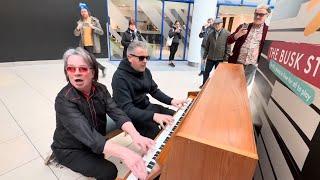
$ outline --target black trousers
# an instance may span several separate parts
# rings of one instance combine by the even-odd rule
[[[98,155],[88,150],[88,151],[82,150],[84,151],[76,150],[68,154],[66,158],[63,159],[63,162],[58,162],[61,164],[71,169],[72,170],[81,174],[88,177],[93,177],[97,179],[98,180],[112,180],[116,179],[118,171],[115,165],[111,162],[105,159],[103,154]]]
[[[169,60],[170,61],[174,60],[175,55],[178,49],[179,43],[172,43],[170,47],[170,51]]]
[[[123,52],[122,59],[126,59],[127,57],[127,47],[124,47]]]
[[[84,46],[84,49],[88,51],[89,53],[94,54],[93,51],[93,46]],[[104,71],[105,67],[97,61],[98,67],[100,70]]]
[[[143,136],[153,139],[157,136],[161,129],[159,128],[159,124],[157,123],[152,119],[150,119],[150,120],[144,123],[138,123],[133,120],[133,123],[138,132]],[[156,104],[151,104],[144,109],[147,110],[152,111],[156,113],[171,115],[174,115],[175,111],[171,109],[163,107],[163,106]]]
[[[215,70],[221,61],[222,62],[222,60],[220,61],[212,60],[207,60],[206,63],[205,70],[203,76],[203,86],[209,77],[210,73],[215,65]]]

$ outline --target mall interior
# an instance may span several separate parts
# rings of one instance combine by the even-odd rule
[[[0,38],[0,180],[14,180],[18,179],[37,180],[78,180],[95,179],[94,177],[86,176],[50,159],[52,152],[51,146],[57,126],[56,98],[61,89],[67,85],[63,55],[66,50],[79,46],[79,38],[73,34],[80,16],[79,2],[86,3],[92,16],[98,18],[104,34],[100,36],[101,53],[95,54],[97,61],[105,67],[105,75],[99,74],[98,82],[105,86],[112,96],[114,91],[112,87],[113,75],[124,60],[122,38],[124,33],[128,28],[128,22],[132,19],[142,36],[142,41],[146,44],[148,56],[147,67],[160,90],[174,99],[193,99],[187,107],[178,108],[160,101],[148,94],[151,103],[160,104],[176,111],[177,124],[167,137],[166,145],[160,143],[167,129],[162,130],[154,141],[162,145],[154,162],[161,168],[150,172],[147,179],[162,179],[195,180],[210,179],[299,180],[320,179],[319,165],[320,161],[320,6],[320,0],[130,0],[74,0],[70,1],[60,0],[51,1],[47,0],[4,0],[0,10],[1,21]],[[257,9],[263,4],[272,9],[265,21],[268,30],[256,65],[257,69],[252,83],[246,84],[244,65],[238,63],[233,64],[224,59],[217,68],[211,71],[210,77],[202,87],[203,76],[199,75],[201,60],[201,39],[198,35],[208,18],[222,18],[222,27],[232,34],[245,23],[252,23]],[[144,157],[146,168],[148,168],[148,157],[142,153],[128,133],[116,128],[110,129],[115,124],[106,118],[108,141],[125,147]],[[169,32],[176,21],[181,23],[181,39],[174,59],[175,67],[168,66],[170,48],[166,43],[169,37]],[[112,154],[104,154],[104,158],[114,164],[117,169],[117,179],[137,179],[124,160]],[[233,44],[230,49],[238,48]]]

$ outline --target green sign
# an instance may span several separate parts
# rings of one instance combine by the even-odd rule
[[[314,100],[315,94],[314,89],[312,89],[309,85],[305,83],[301,80],[295,76],[286,69],[274,61],[272,59],[269,64],[269,69],[283,82],[299,97],[308,105],[310,105]]]

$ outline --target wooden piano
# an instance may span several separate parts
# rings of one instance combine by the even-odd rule
[[[212,77],[206,83],[197,96],[193,93],[189,94],[187,106],[179,110],[174,116],[175,120],[173,124],[162,131],[158,136],[156,140],[156,148],[143,157],[147,163],[147,170],[150,174],[150,177],[154,177],[161,172],[161,180],[240,180],[251,180],[253,176],[258,159],[249,104],[245,77],[242,65],[232,64],[220,64]],[[137,179],[130,173],[127,177],[128,180]]]

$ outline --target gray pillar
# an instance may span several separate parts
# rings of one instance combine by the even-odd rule
[[[207,20],[209,17],[215,18],[216,14],[217,4],[217,0],[195,0],[194,2],[194,6],[192,20],[191,30],[189,47],[188,56],[188,64],[192,66],[199,64],[201,60],[200,53],[202,39],[198,37],[201,30],[201,28]]]

